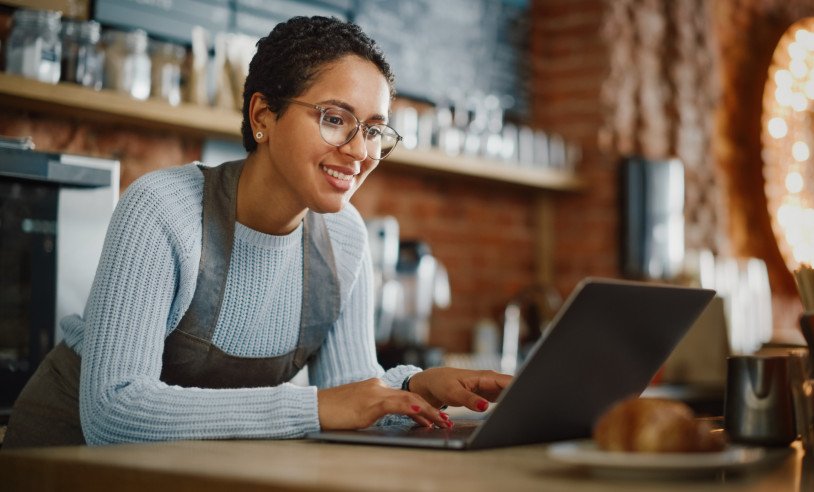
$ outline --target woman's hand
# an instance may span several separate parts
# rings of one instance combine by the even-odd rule
[[[343,430],[364,428],[373,424],[382,417],[389,414],[402,414],[411,418],[420,425],[428,427],[434,425],[447,428],[452,426],[448,416],[431,405],[418,394],[388,387],[379,379],[370,379],[363,381],[320,390],[317,392],[320,427],[324,430]]]
[[[511,382],[512,376],[486,370],[478,371],[444,367],[428,369],[415,374],[409,381],[409,392],[417,393],[432,406],[438,408],[444,405],[457,406],[464,406],[472,410],[481,412],[486,410],[490,402],[494,402],[503,390]]]

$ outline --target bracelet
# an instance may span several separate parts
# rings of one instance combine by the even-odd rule
[[[413,375],[407,376],[403,381],[401,386],[401,390],[410,392],[409,385],[410,380],[414,374]],[[438,410],[442,411],[446,410],[448,406],[444,405]]]

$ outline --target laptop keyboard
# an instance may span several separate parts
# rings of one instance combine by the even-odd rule
[[[464,420],[455,420],[453,429],[434,427],[431,428],[411,423],[372,427],[358,431],[365,433],[376,435],[392,436],[393,437],[397,436],[401,437],[406,436],[447,440],[452,439],[465,439],[473,433],[482,421]]]

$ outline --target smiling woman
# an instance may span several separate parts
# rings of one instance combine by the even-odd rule
[[[359,113],[362,120],[378,122],[385,120],[390,105],[390,89],[387,80],[377,66],[352,53],[326,64],[297,100],[310,101],[305,107],[297,103],[292,107],[291,100],[269,92],[252,94],[248,102],[248,115],[255,140],[255,149],[246,160],[247,179],[240,181],[243,188],[238,192],[247,198],[238,202],[238,220],[254,229],[274,234],[290,233],[299,223],[307,210],[323,213],[337,213],[379,163],[379,159],[372,159],[369,126],[362,131],[342,132],[342,138],[335,138],[336,129],[325,126],[343,123],[339,111],[358,121],[353,112]],[[276,112],[271,111],[274,99],[281,99],[285,105]],[[274,195],[269,195],[267,185],[274,182]],[[332,122],[325,123],[325,113],[333,115]],[[324,112],[316,108],[326,108]]]
[[[453,426],[441,406],[456,405],[483,412],[511,379],[493,372],[399,366],[385,372],[374,358],[372,276],[366,230],[358,211],[347,201],[399,140],[398,133],[387,125],[393,77],[381,51],[357,26],[334,19],[297,17],[278,25],[268,36],[260,40],[245,83],[242,132],[247,158],[210,167],[197,163],[147,174],[132,184],[123,195],[112,218],[96,277],[85,311],[61,320],[65,339],[47,357],[15,403],[3,449],[36,446],[189,439],[294,438],[322,429],[354,429],[389,421],[388,415],[404,415],[421,425]],[[296,386],[288,382],[307,365],[311,386]]]

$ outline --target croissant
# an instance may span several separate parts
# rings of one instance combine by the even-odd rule
[[[710,452],[723,450],[725,444],[725,437],[722,432],[713,432],[712,427],[707,421],[697,420],[692,410],[685,404],[674,400],[643,398],[633,398],[619,402],[613,406],[598,419],[594,427],[593,438],[600,449],[608,451],[651,452]]]

